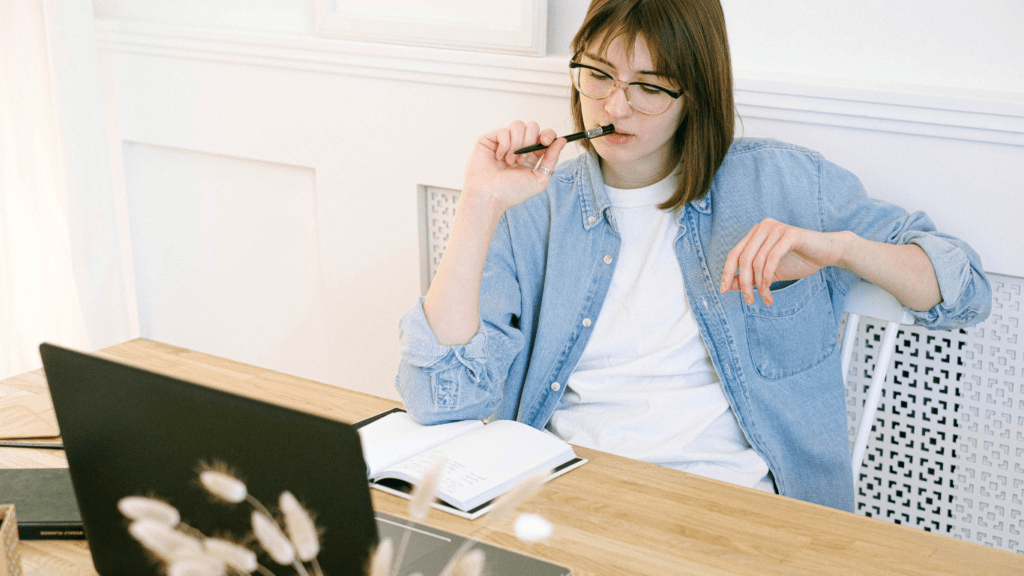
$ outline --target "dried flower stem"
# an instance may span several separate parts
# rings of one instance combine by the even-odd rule
[[[493,521],[501,521],[510,516],[517,507],[538,492],[552,472],[549,470],[536,473],[521,482],[509,491],[496,499],[490,513]],[[441,576],[450,576],[456,568],[462,558],[467,555],[470,547],[479,542],[493,530],[489,525],[481,530],[479,536],[466,539],[462,545],[452,555],[448,563],[441,572]]]
[[[295,554],[294,548],[272,516],[261,511],[258,509],[267,510],[258,501],[250,496],[248,498],[257,510],[253,512],[252,521],[253,530],[260,544],[273,560],[283,565],[292,564],[300,576],[309,576],[305,567]]]
[[[370,558],[368,572],[370,576],[387,576],[391,573],[392,551],[392,542],[390,538],[385,538],[379,541]]]
[[[257,499],[250,494],[246,494],[246,499],[257,511],[261,513],[268,518],[273,519],[274,517],[266,507]]]
[[[195,528],[189,525],[182,522],[179,522],[174,528],[177,530],[189,535],[200,540],[207,538],[202,532]]]
[[[497,498],[490,514],[493,519],[503,519],[507,517],[521,504],[537,493],[548,479],[552,472],[551,470],[544,470],[534,474],[522,481],[503,495]]]
[[[428,512],[431,505],[435,498],[436,493],[445,464],[445,459],[443,454],[435,458],[414,487],[410,503],[410,519],[404,532],[391,571],[392,576],[397,576],[403,561],[411,531],[412,521],[420,521],[424,519]]]
[[[481,540],[482,536],[486,536],[491,530],[489,527],[484,529],[480,538],[475,537],[471,538],[467,538],[459,548],[454,552],[445,566],[440,573],[440,576],[451,576],[452,573],[460,559],[466,554],[470,547],[477,543]]]

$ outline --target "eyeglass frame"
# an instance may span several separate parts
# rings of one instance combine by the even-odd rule
[[[626,83],[612,76],[605,71],[595,67],[575,61],[569,61],[570,76],[573,81],[573,85],[580,94],[594,100],[602,100],[610,97],[618,87],[622,89],[631,108],[639,113],[652,116],[661,114],[668,110],[671,104],[666,109],[656,113],[645,112],[637,108],[631,101],[629,97],[628,87],[633,85],[644,86],[660,90],[674,99],[679,99],[685,92],[681,90],[676,91],[667,88],[646,82],[635,81]],[[577,84],[576,80],[573,76],[572,69],[584,68],[595,71],[604,75],[613,80],[613,85],[607,96],[600,98],[593,97],[583,92]]]

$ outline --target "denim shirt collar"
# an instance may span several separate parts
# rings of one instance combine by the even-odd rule
[[[610,210],[611,203],[604,184],[598,157],[594,151],[588,151],[584,156],[576,182],[581,204],[582,217],[584,229],[588,231],[599,223],[602,218],[607,218],[613,230],[617,228]],[[690,206],[698,212],[707,215],[712,213],[711,190],[705,196],[690,202]],[[678,210],[677,215],[677,223],[681,225],[685,215],[685,210]],[[715,189],[713,183],[711,189]]]

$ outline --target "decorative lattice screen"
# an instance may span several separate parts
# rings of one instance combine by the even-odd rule
[[[992,315],[983,323],[963,331],[931,331],[912,326],[901,329],[857,487],[857,512],[870,516],[1024,554],[1024,340],[1020,337],[1024,314],[1021,308],[1024,279],[990,274],[994,295]],[[423,289],[425,293],[445,247],[458,200],[458,191],[424,186],[420,189]],[[848,413],[851,443],[870,379],[885,323],[862,317],[847,385]]]
[[[1023,313],[1021,307],[1024,279],[990,274],[994,295],[992,315],[980,325],[957,331],[931,331],[915,327],[902,328],[857,488],[857,512],[1024,554],[1024,342],[1020,338]],[[851,435],[855,427],[870,380],[883,323],[866,317],[859,328],[847,389]]]
[[[445,248],[454,219],[455,210],[458,202],[459,191],[434,187],[420,186],[419,191],[419,197],[421,265],[421,280],[422,294],[426,293],[430,280],[434,275]]]

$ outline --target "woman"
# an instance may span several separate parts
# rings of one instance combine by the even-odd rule
[[[845,401],[836,332],[847,292],[861,277],[885,289],[912,310],[918,324],[934,328],[954,328],[981,321],[988,313],[992,294],[976,253],[962,241],[937,232],[927,216],[869,200],[858,179],[810,150],[769,140],[732,140],[734,109],[724,16],[717,0],[594,0],[574,41],[572,111],[578,130],[614,124],[614,133],[585,144],[588,152],[555,168],[566,141],[532,123],[516,122],[480,137],[470,158],[448,246],[426,297],[401,321],[402,360],[396,384],[412,416],[425,423],[488,417],[514,419],[548,430],[570,442],[846,510],[854,510]],[[518,156],[512,151],[537,142],[551,146],[542,152]]]

